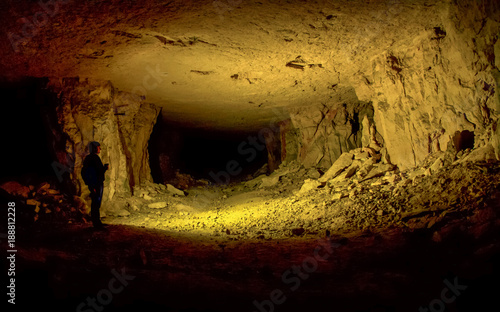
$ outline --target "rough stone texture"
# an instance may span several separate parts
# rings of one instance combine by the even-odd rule
[[[66,167],[69,172],[67,178],[74,186],[77,194],[88,195],[88,189],[84,184],[80,174],[84,157],[88,154],[88,143],[92,141],[100,142],[102,149],[100,156],[104,164],[109,162],[109,169],[106,174],[103,202],[103,206],[117,195],[124,195],[132,193],[135,186],[151,180],[151,176],[148,158],[148,141],[159,111],[157,107],[144,101],[137,96],[116,90],[110,82],[100,81],[80,81],[77,77],[59,80],[50,80],[49,87],[59,95],[59,103],[55,110],[58,126],[53,128],[54,136],[53,147],[58,157],[59,163]]]
[[[325,182],[329,180],[330,179],[334,178],[347,168],[352,164],[354,155],[351,153],[346,152],[342,154],[328,170],[319,180],[321,182]]]
[[[262,178],[262,182],[260,186],[260,188],[264,188],[269,187],[276,185],[279,181],[280,177],[279,175],[270,175],[272,176]]]
[[[306,179],[303,184],[301,188],[297,193],[297,195],[302,195],[307,193],[317,188],[323,184],[319,181],[312,179]]]
[[[362,55],[354,58],[357,62],[351,65],[361,68],[361,75],[346,76],[336,88],[339,94],[342,86],[351,83],[356,95],[341,97],[348,105],[348,111],[339,116],[331,116],[332,107],[311,105],[291,111],[291,119],[301,135],[298,140],[300,145],[299,159],[306,166],[328,167],[342,152],[361,146],[368,146],[373,142],[383,143],[371,129],[375,126],[382,136],[385,149],[384,162],[397,164],[401,169],[411,168],[419,164],[431,153],[446,150],[456,132],[469,131],[474,134],[476,148],[491,142],[498,158],[499,152],[499,132],[496,126],[499,115],[499,97],[495,90],[498,85],[498,49],[497,36],[499,28],[498,15],[494,17],[492,12],[498,12],[498,3],[483,1],[484,10],[475,2],[444,6],[436,18],[434,27],[417,27],[409,38],[401,38],[396,44],[374,55]],[[373,123],[369,114],[364,116],[355,109],[363,101],[373,103]],[[350,126],[354,121],[361,124],[358,136]]]
[[[290,119],[286,119],[278,123],[280,128],[281,155],[281,162],[289,163],[297,159],[298,151],[298,139],[297,129],[293,127],[292,123]]]
[[[353,90],[346,90],[346,96],[351,98],[342,98],[347,102],[342,102],[341,97],[329,104],[313,105],[306,108],[291,109],[290,115],[292,123],[296,130],[299,134],[296,139],[299,145],[298,160],[306,167],[310,167],[329,168],[341,154],[362,146],[362,141],[369,146],[371,142],[372,136],[371,130],[364,127],[371,128],[372,124],[369,120],[373,118],[373,110],[370,104],[359,102],[355,97]],[[373,133],[373,139],[377,135]]]
[[[488,144],[486,145],[473,150],[466,156],[459,160],[459,162],[476,162],[480,161],[489,162],[493,162],[497,161],[494,148],[493,148],[492,144]]]
[[[9,1],[12,9],[0,10],[1,28],[11,39],[0,41],[0,70],[6,77],[14,79],[21,77],[88,77],[109,80],[121,90],[139,93],[162,108],[163,118],[205,128],[259,130],[268,125],[275,107],[289,107],[293,124],[298,130],[298,158],[304,165],[328,168],[341,153],[364,145],[369,138],[364,116],[357,116],[363,129],[356,139],[347,121],[354,121],[358,103],[372,103],[375,128],[382,135],[388,158],[402,169],[414,167],[430,153],[444,151],[456,131],[468,130],[475,133],[475,147],[483,146],[491,140],[498,156],[498,130],[488,131],[497,119],[500,106],[498,90],[500,45],[498,41],[500,4],[497,0],[459,1],[424,0],[406,1],[274,1],[242,2],[221,13],[215,10],[213,0],[161,2],[150,0],[120,5],[120,1],[104,0],[100,1],[75,1],[70,5],[60,5],[59,14],[25,40],[13,42],[11,34],[22,35],[22,21],[26,13],[40,10],[37,2]],[[347,104],[345,118],[328,116],[343,103]],[[114,14],[119,6],[120,18]]]
[[[393,47],[373,58],[370,68],[366,73],[372,83],[367,87],[372,93],[368,97],[374,104],[376,124],[384,139],[392,161],[403,169],[417,165],[430,153],[446,149],[448,142],[456,131],[468,130],[474,132],[476,138],[480,137],[492,123],[498,119],[498,95],[494,95],[496,82],[493,73],[498,70],[494,61],[493,46],[497,40],[498,28],[498,15],[492,16],[498,8],[498,3],[483,1],[484,9],[479,8],[479,2],[473,1],[450,6],[442,12],[440,23],[431,28],[421,29],[418,35],[401,41]],[[476,141],[476,147],[484,145],[490,140],[491,136]]]
[[[499,160],[500,160],[500,126],[498,123],[499,121],[497,120],[492,126],[491,131],[492,129],[492,136],[491,134],[492,140],[491,138],[491,143],[495,151],[496,158]]]

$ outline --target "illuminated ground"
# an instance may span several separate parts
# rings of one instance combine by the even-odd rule
[[[131,214],[126,217],[108,217],[104,221],[114,224],[123,224],[190,234],[220,240],[279,239],[295,236],[322,237],[328,234],[345,234],[355,231],[379,231],[385,228],[400,228],[408,231],[445,225],[457,216],[473,216],[485,207],[497,202],[493,194],[498,191],[498,164],[475,164],[455,165],[432,176],[419,176],[413,180],[403,178],[414,176],[417,170],[391,174],[361,182],[344,181],[331,185],[320,186],[307,192],[299,192],[302,185],[299,178],[307,178],[307,172],[288,168],[274,173],[271,177],[280,175],[285,171],[290,173],[280,177],[280,182],[271,187],[259,187],[260,179],[229,186],[198,187],[186,191],[187,197],[179,196],[163,191],[154,191],[154,185],[144,188],[150,190],[151,198],[135,197],[128,201],[134,205],[135,209],[129,207]],[[148,204],[166,201],[166,208],[149,208]]]

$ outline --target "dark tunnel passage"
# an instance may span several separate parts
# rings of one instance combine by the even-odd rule
[[[268,160],[268,154],[265,143],[261,142],[257,133],[245,132],[228,132],[218,130],[194,129],[168,123],[160,115],[154,128],[149,141],[150,167],[154,183],[170,183],[177,180],[180,175],[188,175],[197,180],[202,179],[211,184],[226,184],[243,181],[252,178],[257,174],[267,173],[266,165]]]
[[[44,79],[27,78],[17,82],[5,83],[0,84],[0,92],[3,98],[3,102],[0,117],[1,132],[5,134],[2,141],[2,160],[0,170],[2,174],[2,179],[9,179],[15,177],[23,179],[29,177],[37,176],[41,178],[54,178],[54,173],[51,164],[53,160],[49,146],[49,141],[44,123],[44,115],[50,94],[43,89],[45,83]]]

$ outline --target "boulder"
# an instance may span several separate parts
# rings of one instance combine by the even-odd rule
[[[348,179],[355,175],[361,164],[361,162],[359,161],[354,161],[345,171],[344,179]]]
[[[322,177],[317,180],[320,182],[325,182],[336,177],[338,175],[353,163],[353,154],[348,152],[349,153],[343,153],[328,170]]]
[[[27,199],[26,203],[27,205],[38,206],[42,203],[34,199]]]
[[[260,184],[262,183],[262,179],[266,177],[267,176],[263,174],[255,178],[248,181],[244,182],[244,186],[248,188],[252,189],[256,187]]]
[[[134,189],[134,194],[135,196],[144,198],[144,196],[149,194],[149,192],[143,188],[142,187],[140,188],[141,187],[136,187],[135,191]]]
[[[348,196],[348,194],[345,194],[341,192],[337,192],[333,194],[331,199],[334,200],[339,200],[343,198]]]
[[[324,185],[323,183],[317,180],[310,179],[306,179],[300,190],[298,191],[297,195],[301,195],[307,193],[312,190],[315,189],[317,189],[319,186]]]
[[[174,207],[175,210],[185,212],[191,213],[196,211],[197,210],[193,207],[183,204],[179,204],[181,203],[177,204]]]
[[[458,161],[459,163],[470,162],[477,162],[481,161],[488,162],[495,162],[498,160],[497,159],[493,145],[491,143],[484,146],[474,149],[466,156],[459,160]]]
[[[123,199],[117,199],[103,203],[101,210],[101,216],[117,216],[122,217],[130,215],[129,211],[127,209],[129,205],[127,201]]]
[[[36,192],[39,193],[45,192],[50,188],[50,184],[48,182],[44,182],[42,183],[37,187]]]
[[[124,209],[122,209],[118,211],[114,214],[120,217],[126,217],[130,215],[130,212]]]
[[[359,169],[356,173],[359,179],[364,179],[369,173],[373,168],[377,161],[374,157],[371,157],[361,165]]]
[[[176,188],[172,185],[171,184],[167,184],[166,187],[167,187],[167,191],[175,195],[181,196],[185,196],[185,195],[184,191],[180,190]]]
[[[131,197],[127,199],[127,201],[129,206],[132,211],[139,211],[140,209],[140,207],[143,203],[144,202],[140,199],[136,197]]]
[[[436,159],[433,164],[429,167],[431,174],[433,174],[439,171],[444,165],[443,159],[444,158],[440,157]]]
[[[310,168],[307,172],[306,175],[307,177],[312,179],[316,179],[320,178],[321,174],[318,170],[319,169],[314,168]]]
[[[148,207],[154,209],[165,208],[167,206],[167,202],[163,201],[161,202],[157,202],[148,204]]]
[[[368,152],[360,152],[362,153],[358,153],[354,155],[354,159],[357,160],[365,160],[370,156]]]
[[[288,169],[280,168],[272,173],[271,175],[262,177],[262,182],[260,186],[260,188],[267,187],[271,187],[275,185],[280,181],[280,177],[283,176],[287,175],[291,171]]]
[[[397,167],[391,164],[380,164],[375,166],[374,166],[362,181],[365,181],[373,178],[378,177],[384,176],[387,172],[395,170]]]
[[[262,178],[262,182],[260,186],[260,188],[270,187],[274,186],[278,183],[280,179],[280,175],[270,175],[272,176],[264,177]]]
[[[390,184],[388,185],[395,185],[396,183],[397,182],[401,180],[401,177],[397,174],[392,173],[392,174],[387,175],[382,178]]]
[[[30,193],[29,187],[23,185],[16,181],[10,181],[3,183],[0,187],[8,193],[15,196],[20,196],[26,199],[29,195],[29,191]]]

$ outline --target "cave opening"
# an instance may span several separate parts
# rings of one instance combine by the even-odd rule
[[[465,131],[456,131],[453,137],[454,145],[457,152],[468,149],[473,149],[474,147],[474,134],[473,130],[472,132],[468,130],[463,130]]]
[[[216,185],[245,181],[253,178],[257,175],[269,173],[267,166],[268,160],[268,153],[266,145],[257,132],[247,131],[234,131],[202,128],[193,128],[164,120],[160,114],[157,120],[148,144],[150,165],[152,177],[155,183],[169,183],[182,188],[188,188],[198,183]]]

